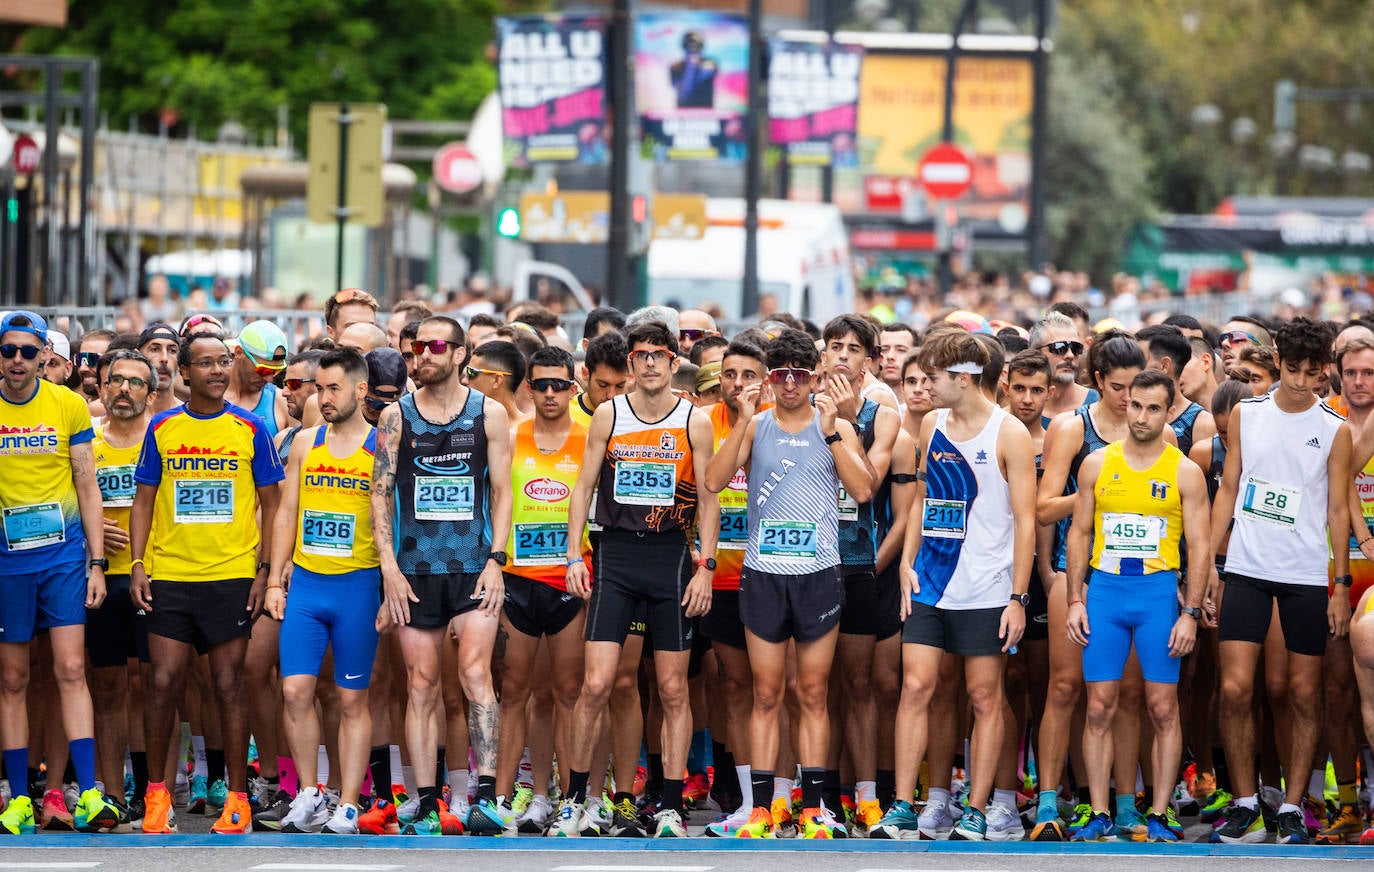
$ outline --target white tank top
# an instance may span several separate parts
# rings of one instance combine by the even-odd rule
[[[938,409],[935,428],[927,454],[926,502],[918,508],[917,522],[922,524],[922,542],[915,566],[921,588],[912,599],[946,610],[967,610],[1006,607],[1012,590],[1014,529],[1009,487],[998,462],[997,446],[1000,427],[1009,414],[994,406],[985,427],[969,441],[955,441],[946,432],[949,409]]]
[[[1344,418],[1320,400],[1302,413],[1286,413],[1279,409],[1271,394],[1244,400],[1239,404],[1242,466],[1225,571],[1269,581],[1326,587],[1328,554],[1327,519],[1328,484],[1327,463],[1336,434]]]

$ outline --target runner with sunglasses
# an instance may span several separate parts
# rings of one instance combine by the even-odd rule
[[[526,417],[516,393],[524,381],[526,369],[525,358],[513,343],[501,340],[494,340],[482,344],[473,350],[469,363],[463,367],[463,381],[470,387],[481,392],[500,403],[505,409],[510,420],[514,422]]]
[[[660,321],[644,321],[626,335],[635,390],[596,409],[568,520],[568,591],[590,599],[586,636],[585,677],[574,713],[570,759],[570,785],[554,826],[560,830],[581,813],[587,798],[592,755],[615,678],[623,644],[638,604],[646,603],[648,631],[655,647],[654,665],[663,709],[663,749],[665,778],[662,809],[654,816],[653,837],[683,837],[681,774],[686,766],[693,728],[687,682],[693,619],[709,611],[719,529],[719,505],[714,493],[698,490],[714,448],[709,417],[671,393],[671,379],[679,363],[677,337]],[[599,489],[598,518],[604,528],[596,549],[596,576],[594,589],[579,544],[594,486]],[[702,556],[693,572],[687,535],[695,522]]]
[[[0,543],[0,664],[7,678],[0,690],[0,737],[13,798],[0,816],[0,831],[14,835],[34,832],[36,822],[27,782],[29,726],[27,698],[31,642],[39,629],[48,629],[64,727],[81,794],[71,825],[84,830],[106,829],[119,823],[117,810],[105,803],[95,785],[94,712],[86,680],[83,649],[86,608],[101,606],[106,593],[102,500],[94,462],[92,425],[85,403],[78,394],[39,379],[47,328],[41,316],[22,310],[7,313],[0,322],[0,405],[5,423],[0,433],[0,503],[3,507],[3,539]],[[59,793],[58,802],[64,817],[68,810]]]
[[[346,329],[353,323],[364,322],[376,323],[376,317],[379,307],[377,300],[367,291],[357,288],[346,288],[333,295],[325,301],[324,312],[327,335],[337,343]]]
[[[375,427],[384,410],[398,401],[407,393],[408,365],[400,354],[391,349],[377,349],[364,356],[368,369],[367,392],[363,401],[363,416]]]
[[[707,312],[697,309],[688,309],[681,312],[678,318],[678,334],[680,353],[684,358],[689,356],[696,341],[707,336],[718,336],[719,332],[714,318]]]
[[[468,725],[478,773],[477,802],[471,806],[465,828],[471,834],[502,833],[511,816],[497,804],[496,777],[500,708],[493,688],[491,665],[504,595],[502,572],[508,554],[495,548],[508,540],[511,525],[510,422],[502,405],[461,383],[456,375],[466,353],[462,326],[449,317],[433,316],[422,321],[412,348],[419,359],[417,391],[381,412],[372,493],[372,521],[381,561],[385,598],[378,621],[398,626],[409,686],[406,731],[418,789],[419,815],[404,831],[409,834],[439,835],[442,831],[437,762],[442,647],[449,632],[456,636],[463,691],[468,701]]]
[[[1232,317],[1223,327],[1218,337],[1218,346],[1221,350],[1224,367],[1229,370],[1241,350],[1247,347],[1260,346],[1272,349],[1274,344],[1270,331],[1256,318],[1249,316]]]
[[[284,371],[287,364],[287,338],[274,323],[262,319],[246,324],[237,338],[230,344],[235,360],[229,387],[225,395],[226,401],[248,410],[263,420],[267,427],[269,437],[275,438],[278,432],[288,427],[290,419],[286,400],[273,380]]]
[[[1086,350],[1074,321],[1066,315],[1056,312],[1050,312],[1032,327],[1029,337],[1030,348],[1042,351],[1050,361],[1053,372],[1053,390],[1046,404],[1043,425],[1048,431],[1051,421],[1062,412],[1075,410],[1098,399],[1098,391],[1077,383],[1079,362]]]

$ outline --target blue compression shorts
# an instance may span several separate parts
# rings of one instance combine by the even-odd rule
[[[378,642],[375,620],[381,600],[380,570],[374,567],[337,575],[318,574],[294,565],[279,642],[281,676],[318,674],[326,648],[332,644],[336,685],[344,689],[359,690],[368,688]]]
[[[1120,681],[1133,644],[1146,682],[1178,684],[1181,660],[1169,656],[1169,638],[1179,614],[1177,573],[1166,571],[1137,576],[1125,576],[1106,573],[1093,569],[1086,595],[1086,607],[1089,625],[1089,641],[1082,658],[1084,681]]]

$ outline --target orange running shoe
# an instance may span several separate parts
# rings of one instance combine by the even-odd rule
[[[176,834],[178,830],[172,805],[172,795],[165,787],[158,789],[149,789],[145,796],[145,811],[142,827],[142,831],[147,834]]]
[[[43,821],[42,829],[46,831],[57,831],[66,832],[75,831],[74,819],[67,807],[63,789],[53,789],[47,791],[44,795],[42,804],[41,815]]]
[[[462,836],[465,831],[464,823],[450,811],[449,805],[442,800],[438,800],[438,812],[441,834],[447,836]]]
[[[376,835],[396,835],[400,833],[395,803],[384,798],[378,798],[369,809],[361,814],[358,819],[358,825],[360,832]]]
[[[227,796],[222,812],[219,818],[211,829],[211,833],[222,834],[243,834],[252,832],[252,811],[245,793],[231,791]]]
[[[684,785],[682,793],[682,798],[685,808],[690,809],[700,806],[709,797],[710,783],[706,773],[698,773],[689,776]]]

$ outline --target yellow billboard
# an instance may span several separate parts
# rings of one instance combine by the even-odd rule
[[[955,142],[967,151],[974,165],[972,188],[959,204],[962,217],[995,221],[1009,233],[1023,232],[1028,214],[1032,167],[1033,68],[1031,58],[962,56],[957,62],[953,114]],[[861,74],[858,120],[859,169],[866,175],[912,177],[923,154],[941,140],[947,63],[945,56],[868,53],[865,57]]]

